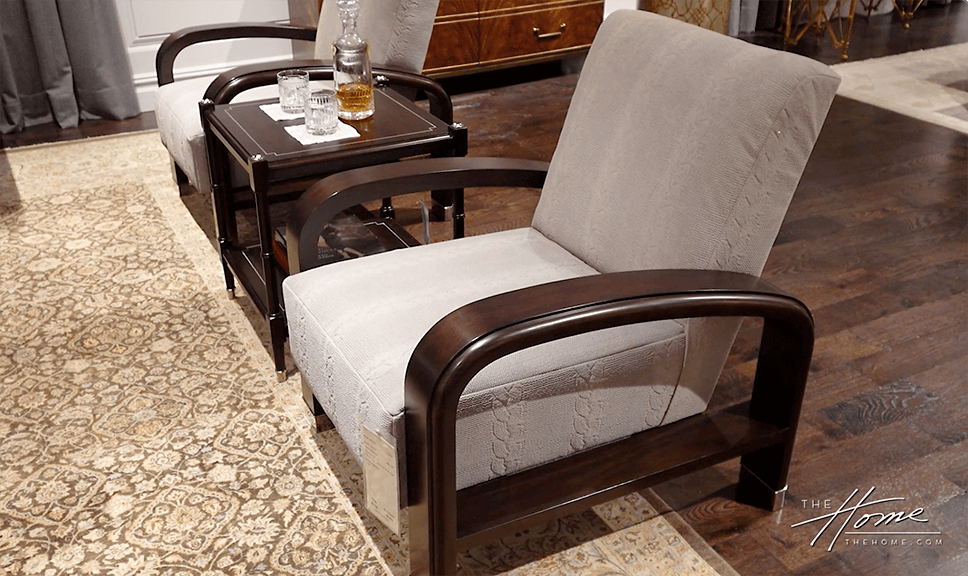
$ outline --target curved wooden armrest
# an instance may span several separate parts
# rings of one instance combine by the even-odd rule
[[[536,161],[499,158],[480,158],[458,157],[421,159],[361,168],[335,174],[316,183],[300,198],[291,211],[286,229],[286,240],[291,274],[310,269],[316,265],[317,243],[322,230],[337,214],[350,207],[366,202],[414,192],[472,187],[506,186],[519,187],[542,187],[549,163]]]
[[[605,328],[658,320],[716,316],[754,316],[785,323],[800,346],[813,346],[813,318],[804,304],[758,277],[733,272],[692,270],[644,270],[588,276],[535,286],[498,295],[475,302],[456,310],[438,322],[423,338],[412,355],[406,378],[407,409],[442,403],[455,409],[464,385],[483,367],[508,354],[543,343]]]
[[[652,270],[595,275],[531,287],[477,301],[448,314],[425,335],[412,354],[405,377],[405,417],[407,466],[412,549],[427,550],[427,536],[434,542],[455,542],[457,537],[456,446],[456,415],[459,397],[470,380],[488,364],[513,352],[558,339],[615,326],[667,319],[716,316],[755,316],[764,318],[763,333],[749,414],[752,420],[773,424],[793,438],[802,401],[813,345],[813,318],[804,304],[756,277],[730,272],[686,270]],[[431,575],[454,565],[453,547],[434,547],[429,558]],[[793,441],[783,447],[789,454],[778,475],[785,478]],[[573,501],[589,494],[568,494],[564,501]],[[631,476],[621,481],[634,482],[637,477]]]
[[[316,29],[285,24],[265,23],[227,23],[223,24],[190,27],[179,30],[169,35],[160,46],[156,56],[156,72],[159,86],[173,82],[173,64],[179,53],[188,46],[211,41],[236,38],[277,38],[315,42]]]
[[[211,83],[203,97],[217,105],[228,103],[236,96],[246,90],[260,86],[277,83],[276,75],[279,71],[292,68],[303,69],[309,71],[311,80],[331,80],[333,76],[332,64],[324,61],[307,59],[297,60],[288,59],[273,62],[253,64],[237,67],[222,73]],[[450,96],[438,82],[425,76],[391,69],[377,67],[372,69],[373,78],[385,77],[387,86],[394,88],[408,88],[410,93],[421,92],[427,96],[432,114],[448,124],[453,123],[453,106]]]
[[[280,71],[297,68],[310,71],[310,80],[331,80],[333,76],[332,63],[311,59],[284,59],[282,60],[245,65],[236,67],[223,72],[211,83],[204,94],[204,98],[211,101],[216,105],[229,103],[238,95],[247,90],[258,87],[278,83],[276,74]]]

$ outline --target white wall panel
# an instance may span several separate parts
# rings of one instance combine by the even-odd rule
[[[288,22],[288,5],[287,0],[115,0],[117,7],[123,35],[132,67],[134,80],[142,110],[154,110],[154,92],[157,87],[155,68],[155,57],[159,46],[169,33],[186,27],[219,23],[242,22]],[[191,47],[181,52],[175,63],[175,78],[184,78],[216,74],[235,66],[292,57],[292,48],[290,40],[264,39],[213,42]]]

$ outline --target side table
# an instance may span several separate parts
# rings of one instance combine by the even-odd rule
[[[287,378],[284,347],[287,336],[287,325],[281,297],[281,283],[286,274],[274,255],[273,244],[274,225],[269,206],[297,199],[312,183],[328,175],[355,168],[391,162],[414,156],[465,156],[467,151],[467,129],[458,124],[448,124],[425,111],[403,96],[389,88],[376,88],[376,113],[367,120],[346,122],[360,132],[360,137],[313,145],[303,145],[285,131],[286,126],[302,123],[302,119],[287,121],[274,121],[258,107],[273,100],[217,105],[203,101],[200,106],[207,143],[213,183],[213,201],[219,246],[228,294],[233,297],[237,278],[268,322],[272,355],[278,380]],[[249,245],[241,241],[238,229],[238,211],[251,208],[255,210],[258,241]],[[454,193],[453,217],[454,237],[463,237],[463,195],[459,190]],[[391,248],[409,245],[411,240],[404,238]]]

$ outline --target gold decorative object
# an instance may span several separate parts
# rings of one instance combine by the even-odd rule
[[[638,9],[656,13],[693,24],[723,34],[727,33],[730,9],[730,0],[638,0]]]
[[[806,33],[810,32],[819,39],[829,33],[833,47],[840,50],[842,60],[848,60],[848,51],[855,10],[856,0],[786,0],[785,4],[783,29],[785,46],[797,44]],[[844,6],[849,6],[848,15],[840,18]]]
[[[922,4],[924,0],[906,0],[904,8],[895,0],[890,0],[898,14],[902,22],[904,29],[910,29],[910,21],[913,17],[915,12]],[[866,10],[868,18],[872,12],[877,10],[881,4],[882,0],[867,2],[861,0],[861,6]]]

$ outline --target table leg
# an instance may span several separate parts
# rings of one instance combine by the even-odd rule
[[[891,0],[901,20],[904,29],[910,29],[910,21],[914,16],[914,14],[924,1],[922,0],[906,0],[906,7],[902,7],[897,0]]]
[[[391,198],[383,198],[380,213],[380,217],[386,219],[395,219],[395,210],[393,207]]]
[[[279,382],[283,382],[287,380],[288,374],[285,356],[285,349],[284,345],[288,335],[288,330],[285,316],[282,312],[277,312],[269,315],[268,319],[270,331],[270,339],[271,349],[277,380]]]
[[[272,245],[272,230],[268,197],[269,178],[267,161],[259,154],[250,159],[252,176],[250,184],[254,193],[260,244],[260,256],[266,287],[266,316],[269,323],[271,351],[278,382],[286,381],[287,375],[284,346],[287,335],[287,326],[285,316],[280,305],[275,257]]]
[[[231,198],[230,167],[227,151],[221,143],[212,133],[209,123],[206,119],[208,114],[214,110],[214,104],[209,100],[203,100],[199,105],[205,136],[210,165],[209,165],[212,182],[213,215],[215,220],[217,232],[217,240],[226,286],[226,291],[230,298],[235,298],[235,280],[226,258],[227,251],[237,239],[235,232],[234,220],[235,216],[231,206]]]
[[[444,221],[453,221],[453,238],[463,238],[465,233],[465,223],[464,190],[460,189],[431,191],[431,196],[433,201],[431,211],[434,216]],[[452,137],[452,148],[444,154],[435,154],[434,156],[462,157],[467,155],[467,130],[465,126],[459,123],[455,123],[450,126],[449,130]]]
[[[464,189],[456,189],[453,191],[454,195],[453,232],[453,238],[463,238],[465,234],[464,223],[465,218],[464,197]]]

